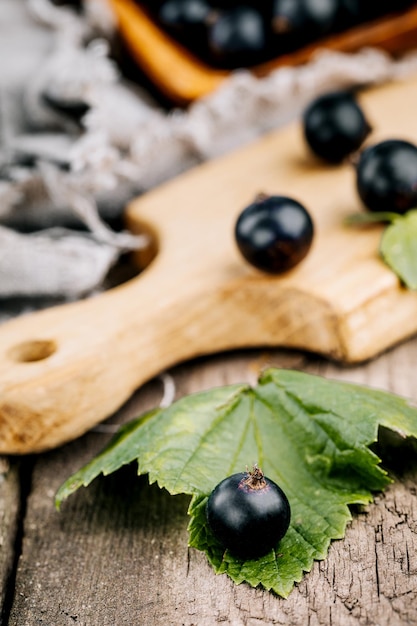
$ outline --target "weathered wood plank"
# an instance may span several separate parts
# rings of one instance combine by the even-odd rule
[[[0,456],[0,624],[3,624],[6,619],[10,601],[12,597],[14,580],[13,577],[19,527],[19,522],[21,497],[19,464],[15,463],[11,464],[6,458]]]
[[[103,445],[108,435],[91,433],[80,440],[38,458],[34,470],[32,491],[28,503],[22,554],[18,568],[15,599],[8,626],[44,625],[123,626],[191,625],[206,626],[221,623],[233,626],[253,626],[271,624],[357,626],[361,625],[390,626],[417,624],[417,460],[401,454],[393,466],[398,478],[384,495],[378,495],[373,505],[355,513],[345,539],[333,543],[327,560],[316,564],[286,601],[244,584],[236,586],[225,576],[215,576],[204,555],[187,547],[187,497],[172,497],[154,486],[149,487],[145,477],[138,479],[133,468],[128,468],[114,476],[98,480],[69,499],[59,514],[53,508],[53,494],[60,483]],[[234,353],[201,360],[177,368],[174,372],[178,395],[218,385],[245,380],[253,382],[261,366],[274,365],[299,368],[342,379],[366,383],[417,398],[412,364],[416,362],[417,344],[414,340],[360,367],[344,368],[315,358],[309,359],[299,353],[280,351]],[[153,382],[140,391],[114,419],[122,421],[159,402],[160,384]]]

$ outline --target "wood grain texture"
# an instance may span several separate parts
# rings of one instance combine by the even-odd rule
[[[7,610],[14,581],[14,573],[16,552],[19,536],[21,513],[21,482],[19,472],[19,467],[17,463],[9,463],[8,459],[4,457],[0,457],[0,624],[4,624],[3,619]]]
[[[360,210],[352,166],[326,167],[310,158],[302,141],[300,125],[294,124],[223,158],[206,163],[134,201],[127,211],[130,228],[146,230],[154,234],[158,254],[140,276],[95,298],[20,317],[0,327],[0,453],[27,453],[45,450],[75,438],[119,408],[137,387],[168,367],[197,356],[229,349],[269,345],[301,348],[347,362],[363,361],[417,332],[417,294],[402,288],[396,276],[377,256],[381,227],[354,229],[342,225],[346,215]],[[281,277],[265,275],[250,267],[239,255],[232,231],[239,212],[260,192],[293,196],[304,204],[312,214],[316,230],[312,250],[300,265]],[[406,137],[417,142],[414,112],[417,108],[417,80],[387,85],[362,94],[361,99],[374,129],[371,142],[390,137]]]
[[[85,626],[212,626],[219,623],[231,626],[254,626],[278,624],[297,626],[403,626],[417,624],[417,460],[403,450],[392,457],[390,464],[395,474],[395,482],[368,507],[355,510],[345,538],[332,544],[328,558],[314,566],[286,600],[244,584],[236,586],[224,575],[215,576],[203,553],[187,548],[187,497],[172,497],[147,483],[146,477],[137,478],[132,466],[110,477],[97,479],[89,488],[80,490],[65,503],[59,514],[53,507],[53,494],[63,480],[102,447],[109,435],[92,432],[82,438],[60,449],[37,457],[24,527],[23,551],[19,562],[14,603],[7,626],[66,626],[75,624]],[[413,371],[417,356],[417,340],[413,340],[361,366],[344,367],[296,352],[279,350],[235,352],[197,360],[172,370],[179,396],[214,386],[237,382],[254,382],[261,369],[270,365],[293,368],[391,390],[417,400]],[[158,404],[161,396],[160,382],[154,381],[139,391],[111,421],[123,422],[142,411]]]

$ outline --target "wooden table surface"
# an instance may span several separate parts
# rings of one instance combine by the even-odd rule
[[[216,576],[202,553],[187,547],[187,497],[172,497],[155,486],[149,486],[146,477],[137,478],[133,468],[127,468],[112,476],[98,479],[87,489],[81,489],[66,502],[59,513],[54,508],[54,492],[64,480],[103,447],[111,435],[100,428],[63,447],[38,456],[0,459],[0,626],[212,626],[219,623],[232,626],[259,626],[265,624],[360,626],[392,626],[417,624],[417,460],[403,453],[392,459],[390,467],[397,479],[384,494],[377,494],[374,504],[355,512],[345,538],[332,544],[327,559],[316,564],[286,600],[243,584],[237,587],[224,575]],[[223,354],[186,363],[171,371],[175,381],[177,397],[196,391],[234,382],[254,382],[260,369],[267,365],[293,368],[390,390],[416,400],[417,339],[413,339],[360,366],[344,367],[301,352],[282,350],[249,350]],[[161,397],[161,382],[155,379],[137,392],[119,412],[110,419],[110,424],[121,424],[145,410],[158,404]],[[4,18],[4,10],[19,7],[15,0],[3,1],[0,11]],[[26,48],[22,47],[22,60],[34,41],[25,35]],[[16,38],[13,29],[6,28],[10,43]],[[8,69],[9,59],[3,56],[2,74]]]
[[[69,626],[134,626],[211,626],[218,623],[234,626],[255,626],[269,624],[358,626],[362,625],[389,626],[417,624],[417,460],[402,453],[389,464],[396,480],[384,494],[377,494],[374,503],[355,513],[344,539],[332,543],[327,560],[317,563],[286,600],[244,584],[236,586],[224,575],[215,575],[203,554],[187,547],[187,497],[171,496],[148,483],[146,476],[138,478],[130,467],[112,476],[98,479],[69,498],[58,513],[54,507],[54,493],[63,480],[101,449],[111,434],[94,431],[68,445],[39,456],[3,459],[0,487],[0,595],[3,606],[1,625],[6,626]],[[295,351],[271,350],[238,351],[186,363],[172,370],[177,396],[219,385],[243,381],[254,382],[260,369],[267,365],[293,368],[390,390],[416,400],[415,367],[417,360],[417,339],[413,339],[361,366],[345,367]],[[160,402],[162,389],[160,380],[154,380],[138,391],[109,422],[120,424]]]

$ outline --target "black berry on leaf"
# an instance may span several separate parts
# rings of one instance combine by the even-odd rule
[[[383,141],[367,148],[361,153],[356,168],[356,182],[359,195],[363,203],[370,211],[379,212],[393,212],[402,214],[417,206],[417,146],[405,140],[392,139]]]
[[[245,259],[252,265],[265,272],[279,274],[287,271],[294,267],[304,259],[310,249],[313,239],[314,229],[311,217],[307,210],[296,200],[283,196],[265,196],[261,195],[251,204],[244,209],[238,218],[235,227],[235,237],[238,248]]]
[[[348,156],[359,149],[370,132],[371,128],[361,108],[351,92],[340,91],[325,94],[318,97],[308,106],[303,116],[303,128],[305,140],[314,154],[325,161],[332,163],[340,163]]]
[[[252,471],[244,473],[237,473],[225,479],[216,486],[208,499],[206,512],[208,524],[215,538],[227,549],[237,557],[249,559],[259,558],[275,548],[287,531],[290,521],[290,506],[286,495],[278,485],[264,475],[260,468],[255,465]]]

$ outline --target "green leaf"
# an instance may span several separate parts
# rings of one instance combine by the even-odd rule
[[[392,212],[357,212],[359,213],[354,213],[346,217],[344,221],[345,225],[358,226],[363,226],[375,224],[387,223],[396,221],[400,217],[398,213]]]
[[[380,251],[384,260],[404,283],[409,288],[414,290],[417,289],[417,210],[411,210],[403,216],[399,216],[396,220],[385,229],[382,236],[380,246]]]
[[[140,444],[142,428],[144,424],[158,414],[160,410],[156,409],[148,412],[120,428],[116,435],[113,437],[108,445],[102,452],[83,468],[68,479],[59,489],[56,495],[55,501],[58,509],[63,501],[82,486],[88,486],[98,475],[102,474],[106,476],[137,459],[139,452],[138,444]]]
[[[312,566],[314,560],[325,558],[331,539],[342,538],[351,516],[349,504],[370,502],[374,491],[382,490],[390,481],[377,455],[368,447],[377,440],[379,425],[393,430],[402,437],[417,435],[417,410],[395,395],[353,384],[337,382],[295,371],[270,369],[264,373],[255,389],[245,385],[234,385],[194,394],[180,400],[167,409],[158,409],[123,427],[102,453],[63,484],[56,496],[57,506],[81,485],[88,485],[99,473],[107,474],[137,458],[139,474],[148,473],[150,482],[156,482],[173,494],[184,493],[192,495],[190,506],[190,545],[205,552],[217,573],[226,573],[237,583],[245,581],[254,586],[261,585],[286,598],[293,586]],[[237,559],[219,545],[207,527],[205,511],[207,497],[218,482],[230,474],[241,471],[256,462],[265,474],[283,488],[290,501],[292,516],[289,530],[274,550],[261,559],[245,561]]]

